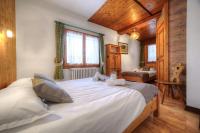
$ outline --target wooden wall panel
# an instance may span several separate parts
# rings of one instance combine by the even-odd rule
[[[169,61],[170,75],[172,75],[172,71],[171,68],[177,63],[182,63],[186,64],[186,18],[187,4],[187,0],[181,0],[181,3],[180,0],[170,0],[169,5]],[[183,80],[185,80],[185,76],[183,76]]]
[[[6,86],[15,80],[16,80],[16,38],[15,17],[15,0],[0,0],[0,89],[4,88]],[[7,38],[6,35],[6,30],[9,29],[13,31],[14,37],[12,38]]]

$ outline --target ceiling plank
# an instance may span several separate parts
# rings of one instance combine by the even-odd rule
[[[139,1],[141,4],[142,5],[149,11],[153,14],[158,13],[156,12],[161,11],[162,8],[165,0],[136,0]],[[134,2],[136,2],[135,0]]]
[[[151,16],[145,18],[141,20],[126,27],[117,31],[119,32],[117,33],[121,34],[125,34],[129,32],[129,31],[134,29],[135,26],[139,25],[148,21],[152,19],[157,18],[161,15],[161,12],[157,12],[159,13],[156,13]]]
[[[151,16],[153,15],[150,11],[141,4],[138,0],[133,0],[141,7]]]
[[[137,3],[136,0],[107,0],[103,6],[94,14],[90,17],[88,21],[95,23],[114,30],[117,31],[122,34],[130,34],[133,32],[133,28],[135,28],[140,34],[140,39],[143,40],[150,37],[154,37],[156,34],[156,21],[160,15],[159,12],[161,12],[163,4],[165,0],[137,0]]]
[[[117,31],[129,25],[145,18],[149,16],[149,14],[142,8],[136,3],[135,4],[134,0],[107,0],[107,2],[89,19],[89,21],[112,29]]]

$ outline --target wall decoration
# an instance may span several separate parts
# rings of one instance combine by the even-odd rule
[[[120,47],[121,54],[128,54],[128,44],[126,43],[118,42],[118,44]]]

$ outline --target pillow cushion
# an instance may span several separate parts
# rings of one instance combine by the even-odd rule
[[[149,71],[150,69],[150,67],[146,66],[144,66],[143,69],[143,71]]]
[[[109,77],[101,74],[102,73],[96,72],[93,78],[91,78],[95,81],[100,81],[98,80],[103,81],[104,81],[108,79],[109,79]]]
[[[156,71],[156,69],[152,67],[151,66],[150,71]]]
[[[55,81],[54,80],[49,78],[46,76],[42,74],[35,73],[34,76],[34,78],[37,78],[47,80],[52,82],[55,83]]]
[[[110,75],[110,78],[108,78],[114,80],[117,79],[117,73],[116,72],[112,72]]]
[[[31,78],[21,78],[23,79],[19,79],[10,84],[8,87],[27,87],[32,88],[32,83]]]
[[[37,78],[33,78],[35,79],[32,79],[33,85],[33,87],[35,91],[38,96],[46,101],[50,102],[61,103],[69,103],[73,102],[70,96],[55,83],[51,82],[52,81]]]
[[[126,84],[126,80],[124,79],[118,79],[112,80],[114,79],[109,79],[105,81],[107,82],[106,83],[111,86],[122,86]]]
[[[31,87],[23,87],[17,86],[15,87],[9,87],[4,89],[0,91],[0,99],[1,97],[0,103],[1,107],[0,112],[0,131],[16,127],[21,126],[26,124],[31,123],[48,115],[49,115],[47,108],[47,105],[43,103],[39,97],[38,98],[34,91]]]
[[[134,71],[132,72],[137,72],[141,70],[137,68],[136,68],[132,70]]]

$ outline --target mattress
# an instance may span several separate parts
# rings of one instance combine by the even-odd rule
[[[124,86],[109,86],[104,82],[95,82],[90,78],[86,79],[65,81],[56,83],[69,93],[72,98],[74,102],[73,103],[53,104],[49,104],[49,108],[50,114],[46,117],[33,123],[5,131],[3,132],[8,133],[18,133],[16,132],[25,133],[120,133],[124,131],[132,121],[133,121],[141,114],[144,109],[146,105],[146,101],[142,93],[136,89],[130,89]],[[136,88],[136,84],[131,87]],[[140,84],[138,87],[142,87]]]

